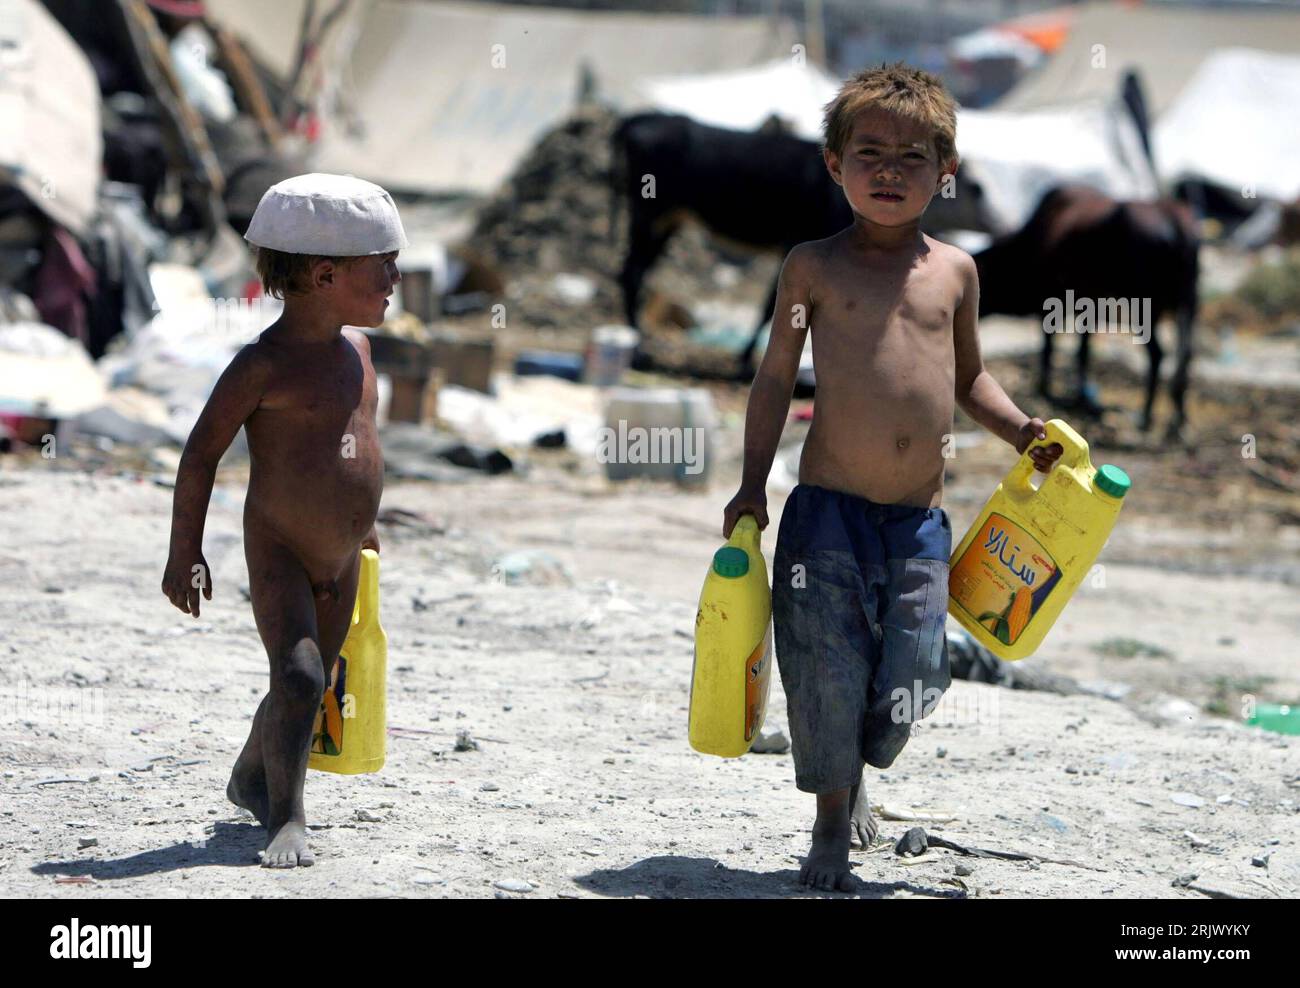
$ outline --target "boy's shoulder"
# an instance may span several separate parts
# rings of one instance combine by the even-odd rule
[[[950,264],[964,271],[975,271],[975,262],[968,252],[957,246],[934,238],[926,234],[922,234],[925,244],[934,253],[934,258],[942,263]]]
[[[836,244],[840,235],[836,234],[826,238],[802,242],[791,248],[784,262],[783,269],[786,275],[798,279],[806,279],[815,276],[836,253]]]
[[[368,335],[360,330],[352,327],[343,327],[341,331],[342,335],[348,340],[364,355],[369,355],[371,351],[371,345]]]
[[[810,264],[822,261],[833,255],[844,237],[844,230],[825,238],[801,242],[793,247],[789,253],[788,258],[796,259],[799,263]]]
[[[228,371],[234,371],[242,373],[265,373],[273,369],[275,362],[273,348],[263,342],[264,332],[243,345],[234,355],[228,366]]]

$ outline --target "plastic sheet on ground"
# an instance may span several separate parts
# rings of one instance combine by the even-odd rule
[[[104,394],[103,383],[89,356],[80,342],[47,325],[28,321],[0,325],[0,412],[24,416],[61,419],[73,416],[102,402]]]
[[[568,447],[578,453],[595,456],[598,432],[603,423],[603,400],[598,388],[547,376],[517,378],[506,373],[493,376],[494,396],[457,386],[443,386],[438,393],[438,418],[470,442],[518,448],[530,446],[537,437],[563,429]]]
[[[109,387],[136,387],[162,398],[171,416],[168,433],[183,440],[194,424],[215,383],[237,351],[279,317],[284,303],[265,297],[252,301],[236,298],[213,298],[198,270],[179,265],[157,264],[150,266],[150,279],[159,307],[158,314],[135,334],[119,338],[98,365]]]

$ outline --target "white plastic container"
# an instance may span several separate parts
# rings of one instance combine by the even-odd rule
[[[604,425],[599,431],[596,456],[605,466],[607,477],[614,481],[638,477],[672,481],[688,486],[707,485],[712,462],[715,438],[718,421],[710,393],[703,389],[651,389],[611,388],[608,394]]]
[[[616,325],[606,325],[593,329],[586,351],[585,358],[584,381],[595,386],[604,387],[619,385],[624,373],[630,366],[641,335],[631,327]]]

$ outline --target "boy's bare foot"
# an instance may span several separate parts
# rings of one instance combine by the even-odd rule
[[[848,798],[850,790],[844,789],[828,794],[818,794],[817,799],[817,816],[813,828],[812,843],[800,874],[800,883],[822,891],[851,891],[848,854],[850,841],[849,808]]]
[[[227,797],[231,802],[251,812],[262,826],[267,826],[269,801],[264,771],[258,766],[246,766],[239,759],[232,770],[226,791]]]
[[[823,826],[814,824],[812,843],[800,874],[800,880],[804,885],[823,891],[848,891],[851,887],[849,883],[849,829],[847,824]]]
[[[267,847],[262,853],[262,866],[273,868],[291,868],[299,866],[308,867],[314,865],[315,859],[307,844],[305,827],[303,823],[291,820],[281,825],[268,841]]]
[[[856,838],[863,850],[870,848],[875,841],[878,831],[878,824],[871,813],[865,786],[861,780],[851,789],[849,801],[850,807],[850,838]]]

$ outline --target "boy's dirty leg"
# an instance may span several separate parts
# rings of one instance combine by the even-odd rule
[[[317,637],[316,608],[306,570],[290,551],[246,520],[244,527],[244,551],[248,564],[248,584],[256,625],[270,662],[270,691],[257,708],[250,735],[226,786],[227,796],[256,815],[266,828],[266,848],[263,853],[264,867],[292,867],[316,863],[307,846],[307,819],[303,805],[303,789],[312,729],[326,684]],[[265,787],[265,810],[259,792]],[[260,753],[261,779],[256,765]]]
[[[321,644],[331,667],[346,636],[355,595],[359,554],[344,567],[337,599],[315,600],[306,568],[287,548],[253,524],[245,524],[245,544],[253,612],[271,665],[271,688],[258,710],[249,739],[237,762],[227,791],[233,800],[256,814],[262,807],[260,792],[265,787],[265,808],[259,818],[269,833],[262,865],[270,867],[310,866],[315,860],[307,845],[303,792],[312,729],[327,679]]]
[[[266,777],[260,740],[263,722],[270,694],[263,697],[255,714],[249,736],[233,768],[227,787],[227,797],[232,803],[250,811],[262,826],[267,826],[268,799]]]
[[[800,874],[800,881],[809,887],[824,891],[846,891],[850,890],[848,853],[850,844],[850,788],[817,795],[817,814],[812,833],[812,843]]]
[[[316,615],[309,579],[304,567],[289,550],[245,522],[245,544],[254,617],[270,662],[270,688],[254,725],[262,757],[267,795],[266,827],[269,835],[263,855],[264,867],[290,867],[314,864],[314,857],[307,847],[303,793],[311,731],[324,689],[324,676],[317,641]]]

